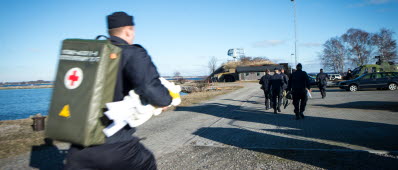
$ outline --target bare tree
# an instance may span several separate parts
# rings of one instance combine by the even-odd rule
[[[355,29],[351,28],[344,34],[342,36],[343,41],[347,43],[348,44],[348,48],[351,54],[352,54],[349,58],[354,64],[359,65],[357,66],[363,65],[368,63],[372,54],[372,50],[373,48],[371,39],[372,35],[369,33],[365,31],[359,29]]]
[[[181,75],[181,73],[179,71],[175,71],[174,74],[174,78],[180,77]]]
[[[174,77],[173,77],[176,81],[177,82],[181,84],[183,84],[187,81],[180,75],[182,74],[178,71],[175,71],[174,73]]]
[[[342,39],[338,37],[334,37],[326,41],[323,45],[324,49],[320,55],[321,62],[325,69],[332,70],[335,72],[339,73],[343,73],[344,72],[345,60],[349,55],[349,51],[345,45]]]
[[[217,68],[217,61],[216,57],[212,56],[209,61],[208,66],[210,73],[211,75]]]
[[[265,57],[254,57],[253,56],[252,61],[257,62],[265,61],[269,61],[269,59]]]
[[[393,37],[392,37],[394,33],[393,31],[385,28],[383,28],[379,31],[381,32],[375,33],[372,37],[372,42],[377,49],[377,55],[379,55],[380,56],[382,60],[386,60],[387,61],[396,59],[397,55],[397,47],[396,40],[393,40]]]

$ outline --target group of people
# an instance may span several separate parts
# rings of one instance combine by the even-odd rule
[[[283,100],[284,108],[288,107],[289,102],[288,98],[293,100],[294,110],[295,115],[297,120],[305,118],[304,113],[308,99],[308,95],[311,91],[311,87],[310,80],[308,74],[304,71],[302,71],[302,65],[300,62],[296,67],[296,68],[290,76],[290,77],[284,73],[284,68],[275,68],[273,76],[270,74],[270,70],[266,68],[266,75],[260,78],[259,84],[261,84],[261,88],[264,92],[265,98],[265,106],[267,111],[272,107],[274,110],[274,115],[281,111],[282,100]],[[329,78],[328,74],[324,73],[322,68],[316,78],[316,83],[321,93],[322,99],[326,98],[326,92],[327,82]]]
[[[302,119],[305,117],[304,114],[305,109],[308,98],[307,93],[311,91],[310,82],[308,75],[305,71],[302,71],[302,64],[300,63],[296,66],[296,70],[289,76],[284,73],[284,69],[274,68],[274,74],[270,76],[270,70],[266,69],[266,74],[260,79],[259,84],[261,84],[261,89],[263,89],[265,97],[265,105],[267,111],[272,106],[275,115],[276,114],[281,111],[282,99],[284,104],[284,108],[286,108],[288,104],[288,98],[293,99],[294,110],[296,118],[296,120]]]
[[[284,73],[284,69],[275,68],[274,70],[275,74],[271,76],[270,74],[270,70],[266,68],[266,75],[265,75],[261,78],[259,83],[262,84],[261,89],[263,89],[266,100],[265,102],[266,108],[266,110],[268,110],[272,107],[274,109],[274,113],[281,112],[280,108],[282,103],[282,100],[285,99],[284,92],[286,91],[288,84],[289,79],[287,75],[285,74]],[[287,104],[287,100],[284,100],[285,104],[286,106]]]

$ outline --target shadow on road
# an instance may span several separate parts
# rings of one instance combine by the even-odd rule
[[[347,108],[356,109],[375,110],[386,110],[394,112],[398,112],[398,102],[377,101],[356,101],[354,102],[350,102],[346,103],[329,105],[323,104],[314,104],[314,106],[318,106],[332,108],[340,108],[349,109]]]
[[[224,100],[231,101],[235,101],[248,103],[255,104],[262,104],[264,103],[256,102],[258,101],[246,100],[247,101],[240,100],[226,99],[222,99]],[[257,97],[261,98],[260,96]],[[265,98],[265,97],[261,97],[263,98]]]
[[[331,92],[345,92],[347,91],[343,89],[333,88],[326,88],[326,93]],[[318,87],[313,87],[315,88],[310,88],[312,89],[312,93],[320,93],[320,91]]]
[[[223,143],[229,145],[262,153],[264,153],[291,160],[308,164],[318,167],[328,169],[395,169],[398,160],[393,158],[378,155],[365,152],[356,152],[348,150],[343,151],[307,150],[293,150],[286,148],[286,150],[282,149],[277,149],[257,148],[254,146],[248,146],[243,143],[258,143],[258,141],[271,141],[280,142],[301,143],[307,145],[321,145],[325,148],[336,147],[325,144],[322,144],[300,140],[287,138],[265,134],[242,129],[230,128],[209,128],[202,128],[195,132],[194,134],[204,138]],[[339,149],[345,149],[344,147]]]
[[[294,115],[280,114],[274,114],[260,110],[252,110],[234,105],[215,103],[209,104],[187,107],[178,107],[175,111],[187,111],[211,115],[224,118],[231,119],[229,124],[238,128],[203,128],[194,133],[195,135],[215,141],[242,148],[255,148],[259,144],[264,148],[278,146],[284,146],[288,149],[295,147],[304,148],[327,149],[353,151],[357,148],[364,148],[367,150],[387,150],[398,151],[398,133],[398,126],[380,123],[340,119],[308,116],[303,120],[294,121]],[[289,151],[289,153],[272,150],[262,149],[250,149],[271,154],[293,160],[311,164],[315,166],[326,168],[334,167],[329,163],[336,159],[334,156],[351,157],[345,152],[322,152],[325,156],[318,158],[314,157],[308,160],[302,157],[311,157],[312,151]],[[379,160],[378,164],[388,168],[393,163],[397,163],[398,159],[389,158],[363,152],[354,152],[362,160],[366,159]],[[240,121],[264,124],[264,128],[258,127],[255,131],[247,130],[235,122],[242,122]],[[287,138],[282,136],[285,135],[294,136],[297,138]],[[349,161],[337,159],[340,161],[349,164]],[[260,142],[263,141],[271,146],[266,146]],[[353,164],[352,168],[360,167],[359,165]],[[377,161],[373,161],[365,166],[369,166]],[[280,136],[271,135],[276,133],[284,135]],[[324,163],[318,159],[325,159]],[[312,140],[303,140],[299,138],[303,138]],[[267,128],[271,126],[279,128]],[[321,141],[329,141],[324,143]],[[276,142],[274,145],[272,141]],[[265,133],[257,132],[260,131]]]
[[[40,169],[41,170],[62,170],[64,166],[63,162],[65,157],[67,153],[67,150],[60,150],[54,145],[52,140],[47,138],[43,140],[46,143],[38,146],[32,146],[32,147],[29,166]]]

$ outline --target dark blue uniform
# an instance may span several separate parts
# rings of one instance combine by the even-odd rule
[[[155,160],[153,154],[142,145],[137,137],[131,135],[135,132],[135,128],[130,128],[127,124],[125,127],[112,136],[106,139],[106,144],[95,146],[85,148],[81,146],[72,145],[67,156],[67,164],[65,169],[146,169],[157,169]],[[127,95],[129,91],[134,89],[136,94],[138,94],[143,104],[149,104],[160,107],[166,106],[170,105],[172,99],[167,88],[162,85],[159,79],[159,75],[156,68],[146,50],[139,45],[128,45],[128,43],[118,37],[112,36],[110,39],[113,44],[122,48],[122,56],[119,68],[114,97],[114,101],[121,101]]]
[[[271,94],[269,90],[268,89],[269,82],[272,76],[268,74],[267,74],[263,76],[262,76],[259,82],[260,85],[261,83],[261,88],[264,92],[265,100],[266,111],[267,110],[272,106],[272,102],[270,103]]]
[[[329,78],[329,76],[325,73],[319,73],[316,78],[316,80],[318,84],[318,86],[320,90],[322,97],[323,98],[327,97],[326,96],[326,93],[327,81]]]
[[[300,117],[304,118],[303,112],[305,111],[306,104],[308,99],[307,94],[307,89],[310,89],[310,81],[306,72],[301,70],[296,70],[298,71],[293,72],[289,81],[288,90],[292,92],[293,99],[294,111],[296,115],[296,119],[300,118]]]
[[[283,88],[285,85],[283,75],[279,74],[274,74],[271,78],[270,82],[269,80],[269,85],[268,90],[271,92],[272,96],[272,101],[273,105],[274,113],[276,113],[276,110],[280,111],[280,108],[282,100],[282,94],[284,89]]]
[[[283,77],[284,84],[283,89],[284,90],[286,90],[288,86],[289,77],[285,74],[284,73],[280,73]]]

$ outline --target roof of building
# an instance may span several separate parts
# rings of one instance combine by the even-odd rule
[[[236,72],[240,73],[243,72],[263,72],[267,69],[269,69],[272,73],[275,68],[281,69],[279,68],[283,68],[283,66],[281,65],[268,65],[266,66],[248,66],[238,67],[236,68]]]

